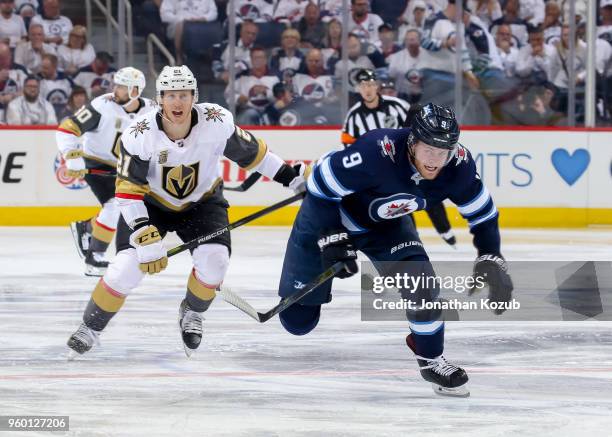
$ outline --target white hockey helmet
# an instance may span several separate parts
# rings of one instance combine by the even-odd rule
[[[145,75],[139,70],[133,67],[125,67],[118,70],[113,77],[113,81],[115,85],[122,85],[127,87],[129,102],[124,105],[125,106],[140,97],[146,85]],[[132,97],[132,92],[135,87],[137,87],[138,93],[136,97]]]
[[[157,101],[160,105],[163,91],[178,90],[189,90],[193,91],[194,98],[193,103],[197,103],[198,99],[198,91],[197,80],[189,68],[185,65],[179,66],[165,66],[159,75],[156,82],[156,91]]]

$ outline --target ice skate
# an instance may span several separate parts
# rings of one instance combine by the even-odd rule
[[[450,363],[441,355],[435,358],[428,358],[422,357],[416,354],[414,340],[410,334],[406,338],[406,342],[408,346],[415,354],[420,370],[421,375],[426,381],[430,382],[435,393],[444,396],[467,397],[471,394],[467,388],[468,377],[466,372],[461,368]]]
[[[105,258],[103,252],[94,252],[88,251],[85,258],[85,276],[91,276],[100,277],[104,275],[108,267],[109,263]]]
[[[68,359],[71,360],[78,355],[77,354],[81,355],[90,350],[95,345],[99,345],[99,332],[91,329],[82,323],[77,330],[72,334],[67,343],[70,349]]]
[[[456,238],[454,232],[451,230],[447,231],[449,232],[441,233],[440,235],[443,240],[449,245],[455,249],[457,249],[456,246]]]
[[[82,221],[78,221],[70,223],[70,228],[76,245],[78,254],[82,259],[86,258],[87,252],[89,248],[92,235],[88,228],[89,219]]]
[[[203,332],[202,325],[202,317],[200,313],[190,310],[185,299],[181,303],[179,310],[179,326],[181,331],[181,335],[186,355],[190,357],[199,346],[201,342]]]

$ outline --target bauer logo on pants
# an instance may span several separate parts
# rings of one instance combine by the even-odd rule
[[[189,196],[194,191],[198,184],[199,166],[199,162],[197,162],[188,166],[182,165],[174,167],[169,167],[165,166],[162,171],[163,189],[172,196],[178,199],[183,199]]]

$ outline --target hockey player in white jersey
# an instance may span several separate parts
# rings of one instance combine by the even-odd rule
[[[66,162],[68,176],[84,178],[103,207],[96,217],[88,220],[73,222],[71,227],[80,256],[85,259],[85,275],[102,277],[109,263],[104,259],[104,254],[114,235],[119,215],[119,211],[114,198],[115,184],[114,174],[119,153],[118,142],[119,136],[134,118],[152,110],[156,106],[154,101],[140,97],[145,87],[145,78],[142,72],[132,67],[126,67],[119,70],[114,77],[114,91],[98,97],[61,123],[56,132],[57,144]],[[106,175],[94,174],[95,171],[107,172]]]
[[[265,143],[234,124],[232,113],[217,105],[206,103],[197,104],[197,86],[195,78],[186,66],[164,67],[157,81],[157,93],[160,110],[145,115],[134,121],[120,138],[121,151],[115,197],[121,212],[116,239],[117,255],[95,288],[83,316],[83,323],[67,342],[73,352],[84,353],[96,343],[100,333],[119,310],[130,293],[141,281],[146,273],[159,273],[167,266],[168,260],[162,241],[167,232],[176,232],[181,240],[188,241],[215,231],[228,225],[227,202],[223,196],[220,160],[224,156],[248,170],[254,170],[296,191],[304,189],[303,165],[292,167],[269,151]],[[226,232],[211,239],[192,250],[193,267],[186,283],[186,295],[179,307],[179,324],[186,354],[190,355],[199,346],[202,336],[202,313],[207,310],[215,297],[215,291],[223,281],[228,267],[231,249],[230,235]]]

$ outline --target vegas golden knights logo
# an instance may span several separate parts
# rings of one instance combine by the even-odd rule
[[[163,189],[172,196],[178,199],[183,199],[189,196],[194,191],[198,184],[199,168],[199,161],[189,166],[182,165],[174,167],[170,167],[166,166],[162,168],[163,185]]]

